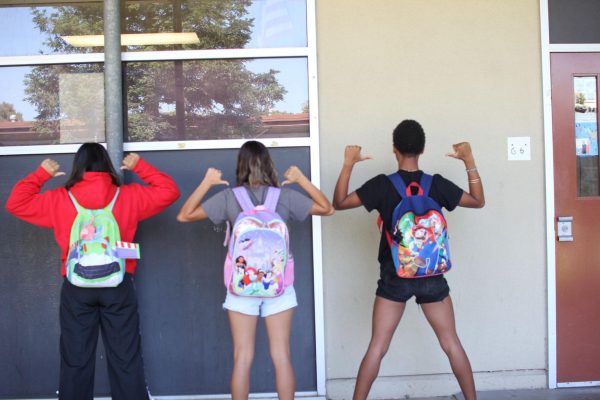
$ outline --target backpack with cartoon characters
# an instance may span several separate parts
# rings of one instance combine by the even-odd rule
[[[447,272],[451,267],[447,228],[447,224],[438,203],[428,195],[433,181],[431,175],[423,174],[419,182],[412,182],[407,186],[398,172],[388,176],[388,177],[402,198],[394,210],[392,216],[392,233],[385,231],[392,257],[398,276],[404,278],[417,278],[437,275]],[[381,216],[377,223],[382,227]],[[414,188],[417,194],[412,194]]]
[[[102,287],[115,287],[122,282],[125,272],[125,261],[117,254],[116,242],[120,240],[120,234],[119,227],[112,212],[113,207],[119,193],[118,187],[112,201],[103,209],[87,209],[79,205],[70,191],[68,193],[78,213],[72,225],[70,239],[70,245],[66,263],[67,279],[74,285],[81,287],[95,288]]]
[[[262,297],[275,297],[281,295],[286,287],[290,285],[293,279],[293,260],[289,251],[289,238],[287,225],[275,211],[280,193],[280,188],[269,187],[264,204],[255,206],[252,202],[245,187],[233,187],[233,192],[242,210],[236,219],[229,240],[229,246],[224,267],[224,281],[225,285],[231,293],[239,296]]]

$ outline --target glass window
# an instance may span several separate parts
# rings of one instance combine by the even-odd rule
[[[149,50],[260,48],[287,47],[307,47],[306,24],[306,0],[162,0],[160,1],[127,1],[123,15],[124,23],[122,42],[128,51]]]
[[[577,166],[578,196],[582,197],[595,196],[599,196],[598,133],[597,102],[597,76],[574,77],[574,113]]]
[[[121,11],[123,31],[121,39],[124,51],[180,50],[289,47],[307,47],[306,22],[306,0],[171,0],[149,1],[126,1]],[[0,41],[0,56],[83,53],[103,52],[103,4],[101,0],[77,3],[65,2],[61,5],[0,6],[0,13],[3,22],[0,26],[0,37],[11,39]]]
[[[19,56],[28,55],[103,52],[102,46],[83,47],[71,46],[68,38],[95,35],[102,37],[103,31],[103,1],[79,3],[64,2],[64,5],[50,5],[42,4],[38,6],[0,6],[0,16],[2,20],[0,27],[0,35],[3,39],[0,43],[0,56]]]
[[[143,141],[291,137],[309,137],[308,90],[307,63],[306,58],[281,58],[283,59],[199,60],[147,62],[133,62],[125,64],[127,113],[127,124],[126,141]]]
[[[121,2],[122,50],[130,51],[225,49],[225,59],[205,59],[159,60],[159,53],[146,53],[141,61],[123,62],[124,140],[130,142],[247,138],[290,138],[309,137],[308,62],[302,50],[307,47],[307,0],[129,0]],[[77,64],[44,64],[48,62],[65,62],[60,55],[103,52],[103,1],[76,0],[72,2],[31,1],[13,2],[13,6],[0,6],[0,34],[9,40],[0,41],[0,55],[10,62],[10,57],[29,55],[58,55],[58,61],[41,58],[40,65],[0,67],[0,122],[1,146],[76,143],[87,141],[104,141],[104,116],[103,65],[84,55],[76,59]],[[254,52],[240,52],[244,49],[299,48],[301,55],[291,58],[289,50],[279,58],[254,58]]]
[[[44,65],[25,67],[2,67],[0,71],[0,146],[61,144],[66,143],[81,143],[89,141],[104,142],[104,92],[103,69],[102,64],[67,64],[63,65]]]

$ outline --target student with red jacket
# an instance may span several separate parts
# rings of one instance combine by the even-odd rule
[[[174,181],[132,152],[123,159],[122,169],[133,171],[148,185],[132,184],[122,185],[104,147],[95,143],[84,143],[75,155],[71,174],[64,187],[41,192],[42,186],[53,177],[64,175],[56,161],[49,159],[44,160],[37,169],[15,185],[6,204],[8,212],[27,222],[54,230],[55,239],[61,250],[61,275],[66,276],[65,264],[70,244],[71,229],[78,212],[69,196],[69,191],[81,206],[87,209],[101,209],[110,204],[119,188],[112,212],[119,227],[121,241],[133,242],[138,222],[161,212],[179,197],[179,191]],[[148,399],[143,367],[136,296],[133,281],[136,264],[136,259],[126,259],[126,275],[117,287],[87,288],[75,286],[65,278],[61,291],[60,306],[60,325],[61,329],[60,348],[61,360],[59,394],[59,399],[72,399],[76,400],[93,399],[95,355],[99,329],[101,331],[106,351],[112,398],[126,400]]]

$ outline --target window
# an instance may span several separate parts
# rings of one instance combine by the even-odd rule
[[[574,117],[577,166],[578,196],[582,197],[595,196],[599,196],[598,133],[597,102],[597,76],[586,76],[584,77],[574,77]]]
[[[89,141],[104,142],[104,81],[102,64],[59,64],[16,67],[0,67],[0,74],[3,78],[0,84],[0,146],[43,145],[81,143]]]
[[[126,63],[127,122],[126,141],[186,140],[290,137],[309,137],[307,64],[305,58],[286,58],[282,59],[251,59],[197,60]]]
[[[284,139],[311,138],[309,104],[311,53],[308,48],[306,0],[141,0],[121,2],[124,118],[124,141],[129,143],[260,138]],[[0,130],[1,146],[56,145],[89,141],[104,141],[103,44],[103,1],[58,3],[26,2],[18,6],[0,6],[0,18],[7,23],[0,27],[3,37],[11,37],[0,44]]]

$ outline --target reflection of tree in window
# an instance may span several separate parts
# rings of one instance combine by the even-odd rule
[[[0,105],[0,121],[9,121],[14,122],[19,121],[23,121],[23,117],[22,113],[16,111],[14,105],[3,101]]]
[[[276,102],[282,100],[286,91],[276,78],[277,73],[274,69],[258,74],[247,69],[245,60],[208,60],[204,61],[172,61],[128,63],[125,67],[127,141],[249,137],[255,136],[260,126],[260,117],[271,110]],[[187,49],[242,48],[249,41],[253,19],[246,17],[252,0],[201,0],[160,2],[148,1],[126,2],[123,11],[123,33],[190,32],[195,32],[200,43],[191,45],[143,46],[145,51]],[[61,53],[81,53],[82,49],[69,46],[59,36],[68,35],[97,34],[103,23],[102,4],[96,7],[77,5],[53,8],[51,13],[43,9],[34,10],[34,21],[40,31],[48,34],[46,45],[54,51]],[[27,99],[38,108],[36,130],[45,134],[55,130],[55,121],[60,114],[57,98],[57,68],[35,67],[27,79]],[[103,50],[89,47],[89,53]]]
[[[83,79],[77,88],[72,88],[66,92],[63,84],[63,96],[68,95],[68,102],[63,98],[61,103],[61,79],[64,83],[65,78],[71,77],[75,80],[78,75],[84,77],[102,73],[103,67],[99,64],[68,64],[63,65],[46,65],[33,67],[30,73],[25,75],[25,100],[36,106],[37,115],[33,124],[33,131],[43,138],[57,144],[62,133],[64,139],[68,132],[61,132],[61,119],[64,127],[69,127],[74,130],[96,130],[99,125],[103,126],[103,94],[101,90],[92,90],[91,86],[86,86]],[[92,119],[87,117],[94,115]]]

